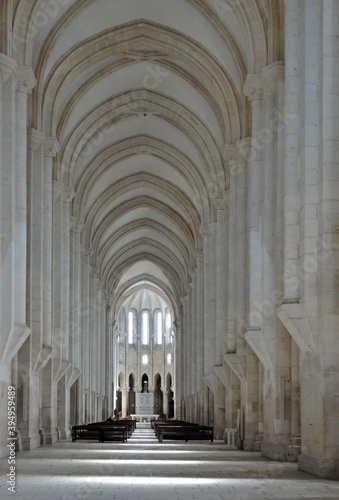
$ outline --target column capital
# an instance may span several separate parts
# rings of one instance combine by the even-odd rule
[[[236,142],[236,146],[238,153],[238,155],[242,157],[247,161],[251,158],[252,147],[251,142],[252,144],[252,139],[251,137],[247,137]]]
[[[246,78],[245,83],[243,89],[244,95],[247,96],[251,103],[252,104],[257,101],[261,101],[263,97],[263,87],[262,76],[258,74],[248,74]]]
[[[197,264],[202,262],[203,258],[203,253],[202,249],[199,249],[194,252],[194,256]]]
[[[209,224],[208,225],[209,236],[215,238],[217,234],[217,224],[218,223],[214,222]]]
[[[50,137],[46,137],[44,140],[44,157],[48,159],[52,159],[57,153],[59,150],[59,144],[56,138]]]
[[[62,193],[63,198],[63,202],[67,203],[67,204],[71,203],[75,195],[75,191],[73,187],[71,186],[64,186]]]
[[[26,95],[30,94],[37,83],[34,73],[32,68],[27,66],[19,66],[16,72],[16,89],[17,93],[22,93]]]
[[[229,197],[228,191],[226,191],[220,195],[215,197],[213,200],[213,205],[216,211],[225,211],[228,205],[228,195]]]
[[[29,128],[27,131],[27,135],[31,145],[32,149],[35,151],[41,146],[43,145],[45,138],[45,137],[44,133],[38,130],[33,128]]]

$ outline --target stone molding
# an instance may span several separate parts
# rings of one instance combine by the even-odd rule
[[[1,78],[3,83],[6,83],[10,77],[16,74],[18,67],[17,62],[13,59],[2,53],[0,53],[0,70]]]
[[[262,76],[257,74],[248,74],[246,78],[245,83],[243,89],[244,95],[250,100],[251,104],[262,100],[263,96],[263,85]]]
[[[60,148],[59,144],[56,138],[50,137],[46,137],[44,140],[44,157],[48,159],[51,159],[55,157],[58,152]]]
[[[26,95],[30,94],[37,83],[32,67],[20,66],[16,73],[16,93],[22,93]]]

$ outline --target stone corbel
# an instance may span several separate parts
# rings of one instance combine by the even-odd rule
[[[34,375],[39,373],[46,365],[52,357],[54,352],[53,348],[50,346],[43,346],[40,350],[40,351],[36,360],[33,366],[33,370],[32,370]]]
[[[37,149],[43,145],[45,139],[45,135],[43,133],[36,129],[30,128],[27,132],[28,140],[29,138],[29,143],[33,151],[37,151]]]
[[[76,381],[80,376],[82,374],[82,370],[75,368],[77,369],[73,369],[70,375],[69,379],[67,383],[67,387],[70,388]]]
[[[214,367],[214,371],[216,375],[220,380],[225,387],[225,388],[229,389],[231,388],[230,377],[230,369],[228,365],[224,365],[222,366],[216,366]]]
[[[247,137],[236,142],[236,148],[239,156],[243,157],[247,162],[251,159],[252,148],[251,147],[251,137]]]
[[[22,93],[26,95],[30,94],[35,87],[37,83],[34,73],[32,68],[27,66],[19,66],[16,73],[16,90],[18,93]]]
[[[282,304],[277,310],[277,315],[278,317],[299,347],[302,352],[308,355],[317,355],[318,351],[314,336],[308,321],[307,316],[302,305],[299,303],[291,303],[289,304]]]
[[[224,357],[225,362],[226,362],[229,367],[238,378],[242,384],[246,382],[246,378],[245,374],[238,357],[237,353],[226,353]]]
[[[1,361],[5,366],[8,362],[8,360],[11,360],[21,347],[29,336],[31,332],[30,328],[25,324],[15,323],[12,328],[8,338],[7,343],[5,343],[4,349],[1,356]]]
[[[211,373],[202,377],[204,382],[205,382],[208,387],[212,392],[213,394],[217,394],[217,383],[216,376],[214,372]]]
[[[71,186],[64,186],[62,193],[63,197],[63,202],[69,204],[71,203],[74,198],[75,194],[75,191],[73,187]]]
[[[64,361],[61,361],[57,370],[54,376],[54,383],[58,383],[61,379],[68,371],[71,367],[72,366],[71,362],[63,360]]]
[[[239,166],[238,159],[238,152],[236,146],[232,144],[225,144],[222,154],[223,159],[226,161],[227,165],[227,171],[229,172],[230,178],[235,175],[237,174]]]
[[[44,157],[50,159],[52,159],[58,152],[60,148],[59,144],[56,138],[50,137],[46,137],[44,140]]]
[[[245,339],[257,356],[267,371],[268,370],[273,371],[273,365],[271,357],[267,346],[266,341],[261,329],[257,329],[255,330],[250,330],[245,333]]]
[[[263,97],[263,85],[262,76],[258,74],[248,74],[246,78],[243,90],[244,95],[248,98],[251,103],[252,104],[258,101],[261,101]]]

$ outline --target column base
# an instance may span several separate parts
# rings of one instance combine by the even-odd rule
[[[35,449],[39,447],[40,447],[40,442],[41,438],[39,434],[31,436],[21,436],[20,443],[21,441],[21,449],[27,451]]]
[[[272,460],[279,461],[283,461],[287,462],[288,460],[288,448],[286,445],[267,442],[263,442],[262,444],[261,451],[262,456],[263,456]]]
[[[52,444],[58,441],[58,433],[56,432],[52,433],[45,433],[44,437],[45,441],[45,444]]]
[[[255,440],[253,439],[244,439],[242,443],[242,450],[247,451],[254,451],[254,446]]]
[[[297,462],[299,457],[301,448],[298,442],[298,438],[293,437],[289,439],[289,443],[288,445],[273,443],[263,442],[261,446],[261,452],[262,456],[266,457],[272,460],[278,461],[291,462]]]
[[[293,462],[297,462],[299,457],[301,454],[301,436],[291,436],[290,439],[290,443],[288,448],[289,450],[289,457],[288,461]]]
[[[60,431],[59,434],[59,440],[65,440],[70,438],[71,436],[71,431],[67,430],[69,431]]]
[[[242,444],[242,449],[245,451],[252,451],[261,452],[262,446],[262,439],[258,438],[254,438],[256,439],[245,439]]]
[[[306,472],[321,478],[326,479],[339,480],[339,461],[332,459],[328,459],[315,457],[303,454],[300,454],[298,462],[298,469],[304,472]]]

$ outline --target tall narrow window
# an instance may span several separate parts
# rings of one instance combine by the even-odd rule
[[[171,313],[168,311],[166,311],[166,339],[167,343],[170,343],[171,341],[171,324],[172,322],[171,317]]]
[[[132,311],[131,310],[128,314],[128,342],[129,344],[133,344],[134,338],[133,340],[134,322],[134,315]]]
[[[148,364],[148,357],[147,355],[143,355],[142,358],[142,364],[144,365]]]
[[[155,312],[154,321],[154,326],[156,343],[159,345],[163,344],[162,343],[163,331],[162,319],[162,315],[161,311],[157,311]]]
[[[148,345],[149,341],[149,315],[148,311],[143,311],[142,316],[142,344],[144,345]]]

